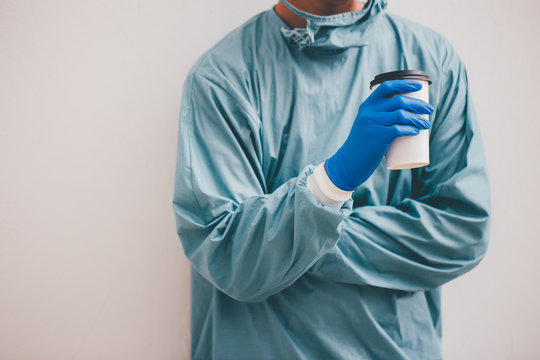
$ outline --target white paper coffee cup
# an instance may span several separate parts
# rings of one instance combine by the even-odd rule
[[[418,135],[397,137],[390,145],[385,156],[387,169],[394,170],[408,169],[421,167],[429,164],[429,129],[421,130]],[[416,70],[400,70],[377,75],[371,83],[370,89],[375,90],[383,81],[392,80],[415,80],[422,84],[422,88],[416,92],[400,94],[401,95],[417,98],[429,103],[429,86],[431,83],[430,77],[422,71]],[[430,120],[428,114],[418,114],[428,120]]]

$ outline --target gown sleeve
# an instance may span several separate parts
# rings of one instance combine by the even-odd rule
[[[312,266],[320,257],[333,248],[339,238],[341,224],[352,208],[352,200],[339,209],[320,204],[306,186],[307,177],[313,172],[313,165],[306,166],[296,176],[268,194],[262,166],[261,121],[241,90],[231,84],[227,78],[212,69],[199,67],[192,69],[185,82],[180,113],[177,157],[173,201],[177,232],[186,256],[194,269],[219,290],[236,300],[246,302],[261,301],[289,286]]]
[[[469,88],[466,69],[456,52],[451,47],[442,65],[440,99],[433,117],[430,138],[430,165],[412,171],[412,195],[392,206],[355,206],[351,215],[344,221],[341,236],[335,247],[318,261],[308,273],[341,282],[353,284],[368,285],[406,291],[419,291],[433,289],[469,271],[479,263],[487,251],[490,221],[490,189],[480,131]]]

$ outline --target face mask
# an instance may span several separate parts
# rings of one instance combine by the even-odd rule
[[[386,0],[369,0],[360,11],[353,12],[349,12],[326,16],[321,16],[308,13],[296,8],[286,0],[280,0],[292,12],[299,16],[305,18],[307,23],[305,28],[296,28],[292,29],[286,26],[281,27],[281,31],[286,40],[293,46],[300,50],[307,48],[332,51],[337,51],[346,49],[352,47],[359,47],[367,44],[368,25],[374,21],[377,14],[381,13],[386,5]]]

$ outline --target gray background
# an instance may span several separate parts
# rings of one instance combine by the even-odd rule
[[[176,152],[178,114],[183,80],[190,65],[212,44],[253,15],[275,4],[266,0],[193,1],[143,0],[74,1],[0,0],[0,359],[184,359],[189,355],[189,268],[176,235],[171,203]],[[446,359],[532,359],[540,357],[540,317],[539,242],[533,222],[538,222],[533,204],[540,200],[538,162],[540,57],[538,19],[540,4],[536,1],[466,1],[390,0],[388,9],[438,31],[450,39],[466,63],[484,140],[492,186],[493,214],[491,245],[485,260],[470,273],[446,285],[444,291],[444,353]]]

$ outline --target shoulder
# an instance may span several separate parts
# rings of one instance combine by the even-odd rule
[[[397,32],[403,36],[417,39],[421,39],[427,41],[437,43],[447,41],[445,37],[441,34],[433,29],[403,17],[391,12],[386,11],[385,14],[385,19],[387,24],[393,28]]]
[[[261,50],[260,44],[264,43],[266,49],[268,44],[276,34],[271,33],[272,29],[269,23],[271,21],[269,12],[274,10],[269,9],[254,16],[219,40],[216,44],[202,54],[198,60],[191,67],[186,77],[185,86],[192,84],[192,86],[203,83],[211,83],[218,87],[223,87],[223,90],[229,90],[231,86],[240,89],[249,85],[250,77],[258,57]]]
[[[418,51],[429,52],[434,59],[439,62],[440,67],[453,63],[460,62],[461,60],[456,50],[450,41],[442,34],[426,26],[422,25],[403,17],[390,12],[386,12],[386,22],[387,26],[392,27],[402,41],[407,43]]]
[[[260,50],[258,46],[261,37],[269,38],[276,35],[271,33],[271,29],[269,25],[269,10],[256,15],[226,35],[200,56],[187,73],[183,86],[181,112],[185,116],[194,116],[196,112],[200,114],[213,115],[200,118],[210,123],[217,121],[219,116],[213,116],[219,113],[233,112],[244,115],[236,117],[236,121],[243,119],[249,123],[257,123],[258,119],[255,83],[253,79],[255,66]]]

